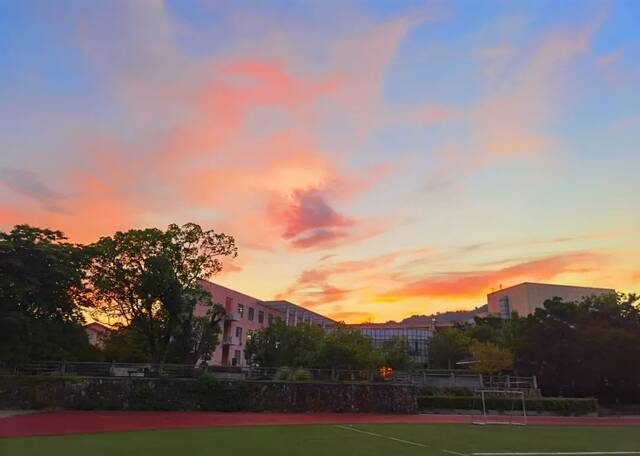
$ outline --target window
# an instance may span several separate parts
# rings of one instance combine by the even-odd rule
[[[242,338],[243,328],[239,326],[237,327],[236,328],[236,336],[238,339],[238,344],[242,345]]]
[[[268,314],[268,321],[270,325],[273,323],[273,316],[272,314]]]
[[[234,352],[234,356],[232,359],[232,364],[233,366],[237,366],[240,365],[241,357],[241,351],[239,350],[235,350]]]
[[[264,321],[264,311],[260,310],[258,313],[258,323],[262,324]]]
[[[244,305],[239,303],[238,306],[238,311],[239,317],[241,320],[244,316]]]
[[[248,319],[249,321],[253,321],[254,319],[254,309],[253,307],[249,307],[248,310]]]
[[[500,315],[502,319],[506,320],[510,318],[510,311],[509,300],[508,296],[506,296],[499,299],[499,309]]]

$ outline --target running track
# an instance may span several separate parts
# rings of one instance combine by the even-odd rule
[[[394,423],[410,424],[431,423],[469,423],[478,417],[459,415],[394,415],[372,414],[306,414],[284,413],[224,413],[202,412],[102,412],[64,411],[62,412],[49,412],[12,416],[0,419],[0,437],[18,437],[106,432],[115,432],[149,430],[240,426],[322,424],[371,424]],[[539,417],[529,417],[529,424],[554,425],[623,425],[640,426],[640,417]]]

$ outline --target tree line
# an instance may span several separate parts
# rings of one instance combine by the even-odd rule
[[[536,375],[543,391],[551,395],[594,396],[607,402],[640,402],[640,311],[638,295],[609,294],[588,297],[576,302],[564,302],[558,298],[547,300],[543,306],[527,317],[520,317],[516,314],[506,321],[495,317],[475,318],[475,324],[460,325],[438,331],[430,342],[430,361],[432,367],[441,368],[456,367],[468,360],[471,369],[478,372],[508,372],[523,375]]]
[[[222,305],[212,302],[210,293],[201,286],[199,280],[211,277],[222,269],[222,259],[237,256],[237,248],[233,236],[203,230],[198,224],[189,223],[182,226],[172,224],[164,231],[156,228],[131,230],[104,237],[88,245],[70,243],[62,232],[19,224],[9,232],[0,232],[0,362],[15,363],[30,360],[61,360],[178,363],[194,364],[208,361],[218,343],[225,311]],[[290,327],[278,320],[261,332],[253,334],[246,347],[247,358],[250,362],[267,366],[293,366],[367,369],[387,365],[399,368],[410,368],[412,364],[406,339],[389,340],[380,351],[359,331],[340,325],[328,334],[317,326]],[[87,317],[108,322],[112,330],[100,348],[90,345],[84,326]],[[193,313],[197,305],[201,306],[199,312]]]
[[[172,223],[165,231],[156,228],[131,230],[100,238],[96,243],[84,245],[69,242],[62,232],[25,225],[17,225],[9,232],[0,232],[0,361],[12,363],[33,359],[106,360],[166,362],[193,362],[207,357],[217,344],[224,308],[211,302],[210,294],[200,286],[199,279],[207,278],[222,270],[222,258],[237,256],[234,237],[204,229],[197,224],[189,223],[181,226]],[[87,315],[108,320],[116,330],[106,341],[104,351],[91,346],[83,326]],[[193,310],[199,302],[206,310],[203,315],[195,316]]]
[[[403,370],[410,370],[418,365],[411,359],[408,338],[397,336],[386,341],[379,347],[375,346],[370,338],[362,334],[359,330],[340,324],[330,328],[323,328],[313,325],[288,326],[281,319],[276,319],[273,324],[249,335],[245,348],[245,357],[250,364],[271,367],[287,366],[297,368],[328,368],[366,370],[388,367]]]

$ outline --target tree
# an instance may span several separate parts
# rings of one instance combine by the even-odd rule
[[[233,237],[210,230],[205,232],[198,224],[190,223],[182,226],[171,224],[165,232],[156,228],[118,232],[112,236],[102,238],[92,246],[96,252],[90,270],[90,281],[94,310],[98,315],[106,316],[124,324],[145,337],[148,361],[165,362],[172,344],[185,328],[194,328],[197,324],[193,312],[198,302],[211,307],[210,295],[199,285],[199,280],[210,277],[222,269],[221,257],[238,255]],[[205,326],[210,334],[219,331],[219,325],[214,323],[214,319],[219,317],[219,311],[209,311],[210,323]]]
[[[92,254],[91,249],[68,242],[63,232],[17,224],[10,233],[0,231],[0,360],[19,361],[27,359],[76,359],[85,357],[90,349],[87,336],[82,326],[84,319],[79,305],[84,297],[86,269]]]
[[[475,372],[493,374],[505,371],[513,367],[514,357],[512,353],[507,349],[498,347],[496,344],[489,342],[484,343],[477,341],[473,341],[469,348],[472,355],[476,363],[471,366],[471,370]]]
[[[462,330],[455,328],[444,328],[437,331],[430,341],[429,346],[429,354],[430,366],[433,368],[444,368],[451,369],[457,361],[460,361],[468,352],[469,340]]]
[[[276,319],[273,324],[252,334],[245,346],[245,356],[249,363],[262,366],[275,367],[287,366],[292,367],[358,369],[368,369],[377,367],[382,364],[382,359],[379,353],[373,347],[370,339],[357,330],[348,328],[344,325],[339,325],[327,333],[321,328],[315,325],[305,324],[294,326],[287,326],[281,319]]]
[[[540,384],[555,394],[592,395],[606,401],[631,400],[640,401],[640,364],[640,313],[637,297],[633,295],[628,296],[611,294],[589,297],[577,302],[565,302],[557,298],[545,302],[543,307],[520,322],[520,339],[516,355],[516,367],[524,374],[537,375]]]
[[[305,324],[296,326],[289,326],[280,319],[276,319],[273,323],[259,331],[253,333],[248,337],[245,347],[245,356],[248,362],[252,364],[269,367],[279,367],[283,366],[296,367],[319,367],[319,355],[325,334],[319,326]]]
[[[349,328],[345,325],[339,324],[330,331],[326,336],[322,344],[320,355],[320,361],[321,367],[328,368],[353,369],[370,369],[380,367],[383,362],[381,355],[373,346],[370,338],[364,335],[358,330]]]
[[[415,364],[410,355],[410,347],[408,339],[404,336],[396,336],[391,339],[384,341],[382,345],[382,355],[384,360],[384,364],[386,367],[390,367],[396,370],[411,370]]]

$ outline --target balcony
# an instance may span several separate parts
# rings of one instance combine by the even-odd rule
[[[236,311],[237,312],[232,312],[225,315],[225,320],[228,321],[239,321],[241,318],[240,313]]]
[[[235,346],[242,345],[242,343],[241,339],[236,336],[228,336],[223,338],[222,344],[226,346]]]

